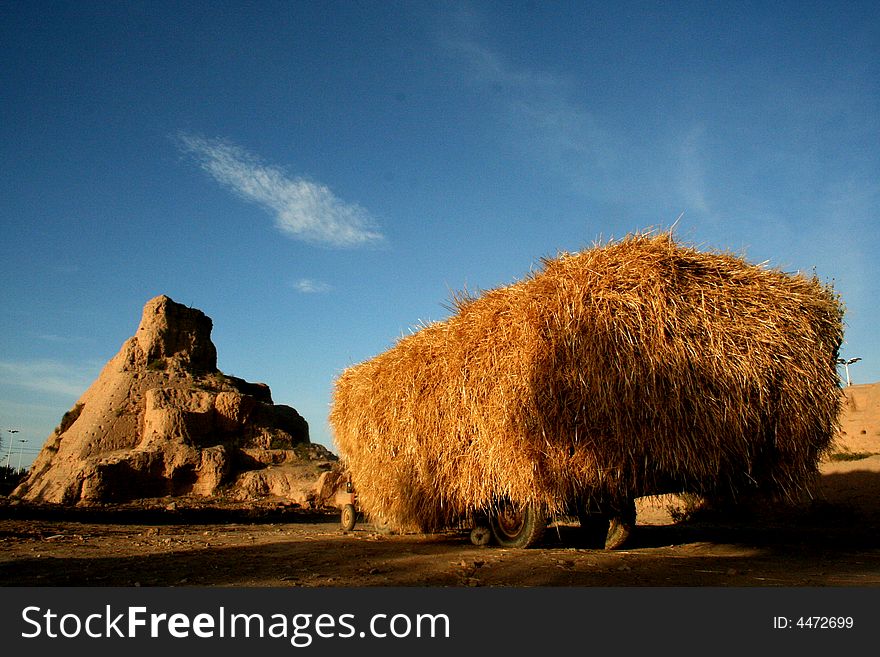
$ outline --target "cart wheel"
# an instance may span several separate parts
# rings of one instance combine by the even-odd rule
[[[634,500],[628,500],[618,509],[607,509],[603,511],[588,509],[584,503],[579,501],[577,507],[577,513],[583,533],[584,540],[589,548],[612,550],[620,548],[627,540],[636,524],[636,510]]]
[[[347,504],[343,506],[341,513],[341,527],[343,531],[350,531],[355,527],[357,519],[357,514],[354,505],[350,504]]]
[[[492,536],[491,529],[487,526],[479,525],[474,527],[470,533],[470,540],[473,545],[482,547],[486,546],[490,543]]]
[[[541,509],[531,505],[519,507],[508,501],[500,503],[493,511],[490,517],[491,530],[496,542],[502,547],[513,548],[527,548],[539,542],[543,536],[547,525],[547,514]]]
[[[631,499],[623,503],[623,508],[618,511],[611,519],[610,524],[605,542],[605,550],[611,550],[616,549],[622,546],[626,541],[632,532],[636,524],[636,511],[635,500]]]
[[[627,522],[623,519],[619,517],[615,517],[611,520],[604,546],[606,550],[613,550],[619,548],[626,542],[632,531],[633,525]]]

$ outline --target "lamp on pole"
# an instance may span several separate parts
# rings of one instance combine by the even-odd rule
[[[6,468],[9,468],[13,440],[12,439],[12,435],[19,432],[19,430],[13,429],[6,429],[11,434],[9,447],[7,453],[6,464]]]
[[[16,471],[19,472],[21,469],[21,465],[23,449],[23,445],[28,441],[24,439],[19,439],[20,444],[20,448],[18,458],[18,463]]]
[[[848,366],[861,360],[862,359],[858,357],[847,360],[841,358],[837,359],[837,363],[843,365],[845,369],[847,382],[847,387],[852,385]]]

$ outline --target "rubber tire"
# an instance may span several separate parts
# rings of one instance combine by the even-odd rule
[[[609,550],[614,550],[622,547],[629,537],[633,528],[632,524],[619,517],[616,517],[611,520],[604,545],[604,549]]]
[[[488,546],[492,539],[492,533],[490,527],[485,525],[476,525],[470,533],[470,540],[473,545],[480,547]]]
[[[636,523],[636,510],[634,500],[629,500],[622,505],[620,510],[601,512],[597,511],[589,512],[583,503],[577,502],[577,513],[587,547],[594,549],[614,550],[620,548],[629,537]]]
[[[539,542],[543,538],[547,525],[547,517],[546,512],[529,504],[517,512],[510,502],[502,503],[502,508],[493,511],[490,515],[490,527],[496,543],[501,547],[518,549],[531,547]],[[503,521],[499,513],[503,512],[507,522]]]
[[[341,527],[343,531],[350,531],[354,529],[357,521],[357,513],[353,504],[347,504],[342,507],[341,516]]]
[[[604,547],[607,550],[612,550],[620,548],[627,540],[635,527],[637,511],[636,510],[635,501],[631,499],[626,501],[618,512],[611,519]]]

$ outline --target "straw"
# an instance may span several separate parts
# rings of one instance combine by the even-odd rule
[[[544,260],[542,269],[519,282],[472,297],[453,296],[454,315],[425,326],[376,357],[343,371],[335,383],[330,420],[339,452],[352,474],[362,507],[371,515],[401,528],[438,529],[507,499],[562,514],[576,498],[605,504],[659,492],[690,492],[712,497],[732,497],[756,493],[794,499],[807,490],[836,431],[841,398],[835,362],[842,337],[842,307],[835,292],[815,278],[752,264],[730,253],[708,252],[677,243],[669,232],[636,234],[579,252]]]

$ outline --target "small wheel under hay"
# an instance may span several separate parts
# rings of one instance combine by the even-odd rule
[[[357,521],[357,512],[355,506],[352,504],[347,504],[342,507],[341,514],[341,527],[343,531],[350,531],[354,529]]]
[[[547,526],[547,516],[544,511],[532,505],[518,506],[508,501],[499,504],[490,515],[490,528],[495,541],[499,546],[509,548],[526,548],[537,544],[543,536]]]
[[[626,541],[632,532],[633,524],[628,522],[620,517],[613,517],[610,522],[604,546],[605,550],[612,550],[620,548]]]
[[[391,535],[397,533],[399,533],[396,527],[392,525],[388,519],[380,516],[369,516],[368,520],[376,534],[383,535]]]
[[[636,510],[634,500],[627,500],[620,508],[601,511],[587,509],[583,503],[579,502],[577,508],[577,513],[584,536],[584,540],[588,548],[612,550],[620,548],[627,540],[636,524]]]
[[[492,536],[492,532],[489,526],[483,525],[477,525],[470,531],[470,540],[473,545],[481,547],[487,546],[491,542]]]
[[[609,527],[604,546],[606,550],[611,550],[619,548],[624,544],[632,532],[636,524],[637,513],[634,499],[628,499],[616,510],[609,523]]]

